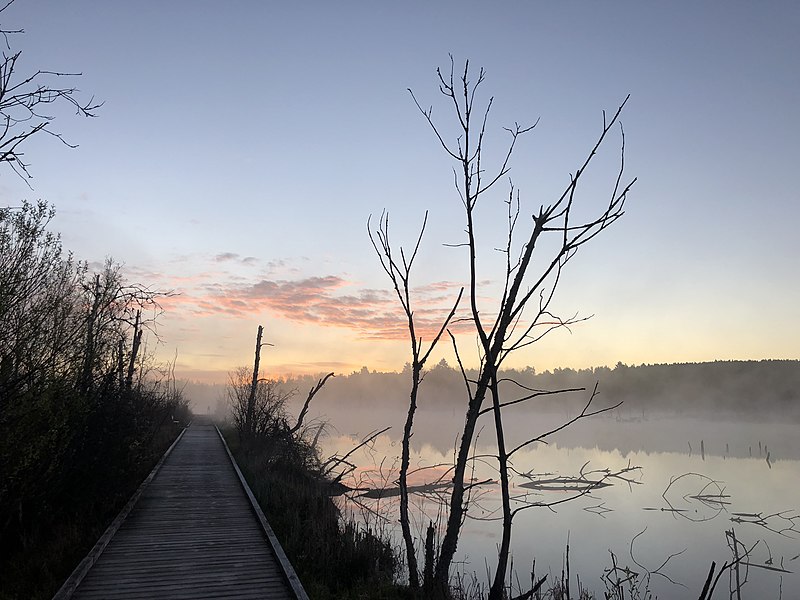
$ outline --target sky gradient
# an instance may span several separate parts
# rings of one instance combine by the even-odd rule
[[[100,262],[108,255],[125,264],[129,279],[180,293],[164,303],[159,354],[177,357],[178,376],[221,381],[229,369],[250,362],[257,324],[263,324],[272,347],[264,354],[265,368],[272,373],[400,369],[409,356],[397,306],[365,231],[368,216],[390,211],[395,241],[410,243],[427,209],[431,213],[415,280],[422,317],[435,319],[465,275],[464,249],[442,246],[462,241],[464,222],[448,159],[410,99],[408,87],[450,132],[452,117],[438,93],[435,68],[449,66],[448,54],[486,69],[483,99],[494,95],[486,157],[501,150],[505,125],[540,123],[519,145],[511,165],[524,216],[557,197],[600,133],[603,110],[613,112],[625,96],[626,173],[638,177],[623,218],[571,261],[553,305],[563,314],[594,315],[592,319],[518,354],[511,366],[553,367],[800,357],[800,280],[798,276],[800,205],[797,188],[800,90],[800,5],[793,2],[707,2],[421,3],[111,2],[19,0],[2,14],[4,28],[25,28],[25,35],[11,37],[12,48],[23,50],[22,68],[83,72],[77,87],[105,103],[95,120],[57,113],[57,129],[79,147],[71,151],[45,135],[26,147],[33,190],[7,170],[0,181],[0,204],[45,198],[58,209],[53,226],[78,258]],[[480,233],[482,296],[489,303],[503,275],[493,265],[493,249],[502,243],[503,187],[486,199]],[[613,182],[620,144],[616,136],[599,157],[581,201],[589,208],[605,200]]]

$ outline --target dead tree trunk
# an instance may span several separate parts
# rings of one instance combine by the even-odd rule
[[[508,455],[506,450],[497,373],[493,372],[491,376],[492,411],[494,418],[496,435],[502,502],[502,533],[501,542],[498,552],[498,563],[489,596],[490,600],[501,600],[503,596],[503,590],[509,557],[512,531],[512,524],[513,514],[511,506]]]
[[[100,274],[94,276],[92,289],[91,290],[91,307],[87,315],[86,320],[85,352],[81,377],[81,387],[83,392],[86,393],[91,389],[93,381],[94,366],[96,351],[96,330],[99,313],[102,301],[101,295]]]
[[[125,386],[125,378],[124,355],[124,340],[120,339],[118,342],[117,357],[118,384],[121,391]]]
[[[248,438],[253,434],[254,429],[256,398],[258,383],[258,378],[260,366],[260,353],[262,345],[263,326],[258,325],[257,337],[255,347],[255,352],[254,365],[251,385],[247,403],[245,426],[245,432]]]
[[[129,360],[126,381],[126,387],[131,390],[135,369],[136,361],[141,343],[142,335],[143,332],[141,328],[141,311],[137,310],[135,318],[134,327],[132,338],[132,343],[131,352]]]

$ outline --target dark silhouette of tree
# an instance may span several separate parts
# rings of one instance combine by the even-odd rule
[[[447,508],[445,529],[437,554],[426,567],[426,597],[447,597],[450,573],[462,525],[467,516],[473,484],[467,478],[475,433],[480,415],[493,415],[502,498],[502,537],[489,598],[499,600],[504,596],[513,518],[521,510],[533,506],[529,502],[516,507],[511,497],[510,471],[512,455],[562,429],[573,422],[613,408],[592,409],[596,387],[577,416],[558,428],[519,442],[507,443],[503,426],[503,410],[537,397],[562,392],[579,392],[583,389],[538,390],[502,377],[500,370],[509,355],[537,342],[552,331],[575,324],[585,318],[559,316],[550,308],[563,269],[579,250],[622,216],[625,200],[635,180],[624,183],[624,133],[619,125],[622,161],[616,174],[612,178],[608,195],[588,217],[577,217],[575,209],[584,175],[601,147],[618,123],[627,97],[609,120],[604,111],[601,131],[586,158],[569,178],[564,190],[550,205],[541,205],[532,215],[532,224],[520,245],[516,237],[520,226],[520,193],[510,181],[504,208],[508,232],[501,249],[505,257],[502,293],[489,313],[480,311],[478,285],[485,276],[479,273],[477,237],[481,224],[475,212],[487,194],[509,175],[511,158],[518,140],[537,125],[506,128],[511,140],[493,168],[486,165],[484,143],[492,99],[481,106],[477,94],[486,74],[480,69],[474,81],[467,61],[462,74],[457,77],[452,57],[448,74],[437,69],[439,88],[454,115],[458,135],[449,142],[432,117],[432,109],[424,109],[410,90],[411,96],[447,155],[454,161],[455,186],[464,210],[466,240],[453,246],[466,249],[469,274],[467,285],[469,316],[477,338],[480,362],[476,373],[468,373],[462,361],[455,336],[448,328],[456,307],[445,319],[441,330],[447,329],[454,347],[467,398],[465,419],[453,470],[452,489]],[[408,260],[401,248],[400,261],[395,260],[388,239],[388,219],[382,219],[377,234],[379,243],[373,242],[407,317],[412,349],[412,390],[403,443],[406,448],[410,438],[419,384],[426,354],[420,355],[408,288],[410,273],[420,240]],[[408,511],[400,513],[409,565],[413,569],[416,565],[413,542],[408,532]],[[510,399],[501,394],[501,383],[519,393]],[[408,466],[406,460],[401,467],[401,489]],[[412,583],[419,578],[413,570],[410,575]]]
[[[71,109],[79,116],[94,117],[102,104],[95,102],[93,96],[86,101],[79,99],[79,90],[71,85],[62,85],[64,81],[70,81],[81,74],[40,69],[21,73],[21,64],[22,51],[12,50],[11,41],[14,36],[24,34],[24,29],[9,29],[0,24],[0,36],[5,47],[0,64],[0,163],[6,164],[18,175],[27,181],[31,176],[28,170],[29,164],[25,159],[24,147],[27,140],[41,134],[48,134],[69,147],[75,147],[54,128],[55,115],[51,112],[61,106]],[[7,10],[15,0],[10,0],[0,8],[0,18],[4,18]]]
[[[273,345],[263,341],[263,326],[259,325],[256,338],[253,368],[241,367],[229,373],[229,382],[227,388],[228,403],[231,409],[234,425],[242,442],[252,442],[262,439],[297,435],[302,436],[304,423],[312,400],[325,384],[334,374],[330,373],[318,380],[310,390],[294,425],[289,427],[287,420],[286,403],[296,394],[296,388],[287,389],[279,379],[261,377],[261,348]]]
[[[423,370],[428,359],[454,316],[464,291],[463,286],[457,296],[450,311],[443,320],[440,328],[428,345],[427,350],[423,348],[422,336],[418,336],[411,299],[410,284],[410,276],[424,232],[428,216],[426,212],[416,244],[408,256],[403,248],[399,249],[399,260],[393,252],[389,235],[389,215],[385,213],[381,216],[377,230],[373,234],[369,220],[367,226],[370,239],[383,268],[392,283],[396,295],[402,307],[407,323],[412,359],[410,364],[411,386],[408,410],[403,432],[401,452],[401,465],[399,475],[400,507],[400,523],[405,546],[410,587],[414,590],[418,590],[420,586],[420,579],[409,515],[409,496],[407,479],[410,462],[410,444],[415,416],[417,408],[419,388],[423,378]],[[432,566],[427,564],[425,568],[427,585],[430,586]]]

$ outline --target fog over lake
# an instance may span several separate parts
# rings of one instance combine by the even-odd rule
[[[565,546],[570,541],[570,568],[590,590],[601,592],[603,570],[611,567],[611,550],[619,562],[639,572],[654,571],[672,554],[680,553],[651,578],[650,588],[661,598],[699,596],[712,559],[719,565],[732,559],[724,533],[734,527],[735,535],[749,548],[757,542],[749,562],[796,571],[800,562],[800,463],[797,459],[796,425],[724,422],[654,418],[643,423],[619,422],[614,418],[594,418],[575,425],[570,431],[554,436],[553,442],[516,455],[515,470],[566,478],[601,469],[619,470],[641,467],[624,475],[632,481],[610,480],[612,484],[553,508],[537,506],[521,512],[515,520],[512,546],[517,575],[524,584],[529,578],[531,560],[536,559],[537,576],[551,571],[550,578],[560,576]],[[485,575],[485,560],[493,564],[500,532],[500,517],[499,486],[490,484],[480,487],[465,524],[458,549],[463,571]],[[359,467],[348,481],[354,487],[395,487],[400,450],[397,428],[379,437],[371,447],[349,458]],[[439,413],[420,421],[411,468],[453,464],[453,437],[435,431],[452,432],[451,415]],[[784,597],[800,597],[800,576],[751,567],[744,597],[777,598],[782,586]],[[383,527],[397,535],[397,497],[371,499],[355,496],[358,503],[343,501],[343,506],[372,527]],[[441,507],[435,492],[413,496],[418,539],[424,539],[424,528],[430,519],[435,521]],[[580,494],[566,491],[534,491],[517,486],[528,481],[517,475],[512,495],[523,495],[532,502],[552,502]],[[333,435],[324,441],[325,454],[345,454],[358,443],[359,436]],[[417,485],[447,477],[443,466],[418,471],[409,482]],[[497,478],[492,459],[476,463],[476,479]],[[512,422],[522,432],[546,420],[530,414]],[[362,415],[341,414],[341,426],[366,423]],[[479,439],[475,454],[492,454],[492,445]],[[774,515],[759,524],[756,517],[736,515]],[[492,441],[493,431],[485,429],[481,437]],[[385,414],[378,412],[372,415],[378,422]],[[766,460],[766,453],[782,457]],[[631,540],[635,540],[631,559]]]
[[[581,411],[597,381],[600,391],[593,408],[624,404],[608,412],[580,421],[513,456],[512,494],[518,506],[533,504],[515,517],[512,544],[515,573],[524,588],[534,560],[537,578],[547,573],[550,581],[560,577],[568,540],[573,589],[578,575],[582,585],[602,597],[604,574],[615,564],[637,572],[643,590],[646,583],[659,598],[698,597],[713,560],[718,567],[732,560],[730,530],[750,553],[741,570],[743,598],[800,598],[800,472],[797,360],[628,367],[535,374],[532,370],[508,374],[533,389],[586,388],[578,392],[543,397],[504,409],[505,437],[512,446],[562,425]],[[323,456],[346,455],[369,434],[391,426],[372,443],[347,458],[356,468],[343,482],[358,490],[338,499],[343,510],[371,528],[382,530],[400,543],[396,489],[408,395],[407,374],[363,371],[333,379],[314,401],[311,414],[326,432],[319,438]],[[443,503],[449,500],[449,471],[464,419],[464,389],[461,375],[442,364],[425,376],[413,430],[410,486],[424,486],[411,497],[416,539],[423,540],[428,521],[442,523]],[[493,480],[474,488],[459,546],[459,570],[484,582],[494,563],[501,532],[500,503],[493,419],[490,413],[480,417],[472,477],[477,481]],[[315,379],[305,377],[285,382],[299,391],[288,408],[294,415]],[[723,596],[729,584],[727,571],[720,580],[715,596]],[[507,384],[504,395],[512,400],[515,386]],[[585,481],[603,483],[586,489]]]

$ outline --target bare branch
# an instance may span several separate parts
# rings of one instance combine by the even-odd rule
[[[304,419],[308,411],[311,402],[314,397],[326,383],[328,379],[335,376],[333,372],[330,372],[322,378],[318,380],[317,384],[310,390],[298,417],[295,425],[289,430],[289,434],[293,434],[300,430],[303,424]]]
[[[570,419],[561,425],[549,431],[526,441],[518,445],[508,452],[509,458],[519,450],[531,444],[544,441],[547,438],[563,430],[579,420],[607,412],[611,411],[620,406],[623,402],[619,402],[611,406],[592,411],[588,410],[598,393],[598,384],[595,384],[594,389],[588,401],[579,414]]]

